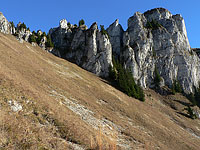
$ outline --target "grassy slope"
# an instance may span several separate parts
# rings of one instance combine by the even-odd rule
[[[20,44],[15,38],[9,35],[0,34],[0,149],[71,149],[96,148],[98,144],[106,149],[115,149],[116,145],[118,149],[174,149],[178,150],[191,149],[198,150],[200,146],[200,120],[192,120],[178,113],[186,113],[182,110],[188,101],[181,95],[163,97],[150,90],[145,91],[146,95],[146,102],[144,103],[129,97],[112,87],[103,80],[71,63],[56,57],[37,47],[33,47],[27,43]],[[10,104],[13,100],[22,106],[22,110],[17,112],[12,112]]]

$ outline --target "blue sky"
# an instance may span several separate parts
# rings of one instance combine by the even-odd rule
[[[88,26],[89,26],[94,22],[105,25],[107,27],[118,18],[125,31],[127,27],[127,22],[128,18],[132,16],[136,11],[142,12],[142,13],[150,9],[158,7],[163,7],[167,9],[174,14],[180,14],[184,17],[191,47],[200,47],[200,0],[122,0],[103,0],[99,1],[91,0],[35,0],[22,0],[18,1],[14,0],[2,0],[1,2],[0,9],[9,21],[14,21],[15,25],[20,21],[25,23],[32,30],[36,30],[40,29],[47,32],[52,27],[58,26],[60,20],[64,18],[68,20],[70,23],[77,24],[79,20],[83,18]]]

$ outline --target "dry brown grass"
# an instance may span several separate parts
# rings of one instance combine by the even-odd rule
[[[187,99],[179,94],[172,96],[163,97],[150,90],[146,90],[146,102],[142,103],[134,99],[129,97],[112,87],[103,80],[71,63],[56,57],[37,47],[33,47],[27,43],[21,44],[12,36],[0,34],[0,121],[0,138],[1,136],[0,145],[1,149],[69,149],[75,149],[68,141],[84,148],[98,149],[127,149],[127,144],[132,149],[159,149],[166,150],[170,149],[183,150],[198,150],[200,141],[200,120],[192,120],[184,116],[179,113],[185,106],[178,101],[188,103]],[[57,96],[52,96],[53,90],[67,98],[73,101],[73,99],[80,105],[92,112],[92,116],[100,120],[104,118],[111,122],[109,131],[114,134],[105,135],[103,125],[97,129],[86,121],[86,119],[69,107],[64,104],[65,99]],[[23,110],[17,113],[12,112],[8,103],[9,100],[15,100],[23,106]],[[121,143],[124,146],[119,146],[119,140],[125,140]]]

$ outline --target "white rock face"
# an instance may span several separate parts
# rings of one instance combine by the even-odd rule
[[[0,11],[0,32],[7,34],[10,34],[11,32],[11,26],[9,22],[8,21]]]
[[[112,24],[111,24],[107,30],[108,33],[110,38],[110,41],[112,45],[113,54],[115,55],[119,55],[122,47],[123,42],[122,44],[124,30],[123,29],[121,25],[120,26],[119,21],[118,19]]]
[[[45,45],[47,41],[47,37],[45,36],[44,35],[41,39],[41,41],[39,45],[41,48],[45,50],[46,49],[46,45]]]
[[[59,49],[51,51],[58,56],[60,56],[70,61],[75,63],[83,68],[100,76],[104,77],[108,76],[109,72],[109,66],[112,65],[112,48],[108,35],[104,34],[103,34],[99,31],[96,23],[94,23],[88,30],[86,27],[72,28],[61,28],[61,26],[58,27],[50,30],[51,37],[56,49]]]
[[[60,22],[60,28],[63,28],[64,29],[68,28],[67,21],[66,19],[62,19]]]
[[[146,12],[143,14],[136,12],[135,15],[128,20],[128,28],[123,37],[123,41],[124,49],[121,51],[120,56],[121,59],[124,63],[127,68],[131,68],[134,77],[144,88],[153,86],[154,71],[156,66],[161,76],[164,80],[165,85],[171,87],[174,80],[178,80],[186,93],[193,92],[194,90],[194,86],[198,87],[200,79],[200,61],[196,53],[191,54],[191,50],[187,35],[185,24],[183,18],[179,15],[173,15],[167,10],[162,8],[158,8]],[[147,22],[151,22],[153,20],[161,25],[161,27],[155,29],[151,28],[146,28]]]

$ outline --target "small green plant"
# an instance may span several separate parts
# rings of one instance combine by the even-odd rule
[[[109,38],[108,32],[105,30],[104,25],[100,25],[101,31],[101,32],[103,35],[107,35]]]
[[[79,27],[86,24],[85,23],[85,22],[82,18],[79,22]]]
[[[159,87],[161,80],[161,79],[160,75],[156,66],[155,65],[154,76],[154,83],[156,87]]]
[[[195,114],[193,109],[188,105],[187,108],[183,109],[186,110],[187,110],[187,114],[189,115],[191,119],[196,119],[197,118],[196,114]]]
[[[152,19],[152,21],[147,21],[146,26],[144,26],[148,29],[156,30],[157,29],[163,26],[156,21],[157,20]]]
[[[67,24],[67,25],[70,29],[71,27],[71,25],[69,21]]]

